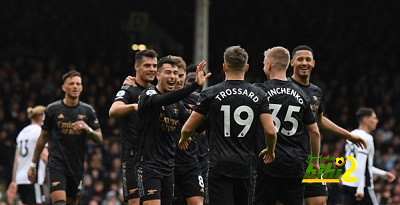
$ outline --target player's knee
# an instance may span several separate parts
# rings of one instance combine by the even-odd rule
[[[66,201],[62,200],[52,203],[54,205],[66,205]]]

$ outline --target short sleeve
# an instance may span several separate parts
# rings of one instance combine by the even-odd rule
[[[314,116],[310,105],[308,101],[305,101],[305,108],[303,116],[303,122],[305,125],[309,125],[315,123],[316,121],[315,117]]]
[[[263,94],[260,101],[261,105],[261,108],[260,113],[264,113],[271,114],[271,112],[269,108],[269,101],[266,94]]]
[[[207,115],[211,102],[211,100],[207,95],[207,90],[204,90],[200,95],[195,107],[194,106],[194,111],[203,115]]]
[[[89,116],[88,121],[88,126],[95,130],[100,128],[100,125],[95,111],[91,106],[89,112],[90,112],[88,116]]]
[[[54,124],[51,114],[52,114],[51,111],[51,107],[47,107],[44,112],[43,117],[43,122],[42,129],[46,131],[49,131],[53,125]]]
[[[128,85],[123,85],[119,91],[117,93],[115,97],[114,102],[117,101],[121,101],[127,104],[131,103],[133,100],[131,93],[133,88],[132,86]]]

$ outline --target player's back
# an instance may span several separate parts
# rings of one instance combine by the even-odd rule
[[[210,124],[209,130],[210,140],[210,166],[222,174],[232,177],[246,177],[250,176],[255,164],[255,147],[258,125],[259,127],[259,117],[261,113],[269,113],[268,104],[265,93],[260,89],[244,81],[225,81],[214,86],[208,88],[200,94],[199,104],[196,108],[195,111],[205,115],[208,113]]]
[[[37,141],[40,135],[41,131],[41,126],[34,124],[32,124],[25,127],[19,134],[16,140],[18,151],[19,151],[18,156],[18,165],[16,173],[16,184],[31,184],[28,179],[27,174],[29,168],[30,163],[32,160]],[[38,183],[43,184],[45,172],[45,163],[41,159],[37,165],[38,173]]]
[[[262,84],[258,84],[267,94],[269,102],[269,106],[277,133],[276,158],[272,164],[266,165],[259,163],[265,172],[273,176],[278,177],[299,178],[303,177],[306,166],[306,162],[310,140],[306,125],[315,123],[315,119],[310,108],[309,99],[306,93],[299,87],[293,83],[288,81],[274,80],[270,80]],[[265,144],[265,139],[260,137],[259,138],[258,149],[259,151],[263,149]],[[262,134],[261,130],[259,134],[260,136]]]

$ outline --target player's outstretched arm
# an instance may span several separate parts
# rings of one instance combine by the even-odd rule
[[[138,109],[138,105],[137,103],[133,104],[125,104],[124,102],[120,101],[115,101],[110,108],[109,112],[109,116],[112,117],[122,117],[128,114],[133,111],[137,111]]]
[[[205,117],[205,116],[195,111],[194,110],[186,122],[183,126],[181,130],[181,137],[179,141],[178,145],[180,149],[188,149],[190,141],[191,141],[191,137],[190,137],[197,128],[201,123]]]
[[[327,131],[335,135],[346,138],[347,139],[355,144],[359,147],[364,148],[364,149],[367,148],[367,143],[364,139],[357,135],[355,135],[337,125],[330,120],[321,113],[319,117],[318,118],[318,125],[322,130]]]
[[[267,113],[262,113],[260,116],[260,120],[262,127],[263,127],[267,145],[267,149],[262,150],[259,156],[264,158],[263,159],[264,163],[270,163],[274,161],[275,157],[275,147],[277,139],[277,136],[275,128],[273,123],[272,116],[271,114]]]
[[[376,167],[372,166],[372,173],[382,177],[385,177],[389,183],[390,183],[395,180],[396,176],[396,175],[388,171],[383,170]]]
[[[316,157],[318,158],[320,151],[320,143],[321,139],[320,134],[318,127],[316,123],[311,124],[307,125],[307,128],[310,136],[311,148],[311,153],[312,157]]]
[[[38,163],[39,159],[40,156],[48,140],[47,134],[48,136],[48,131],[44,130],[42,130],[40,135],[38,139],[36,144],[34,153],[30,167],[28,171],[28,178],[31,182],[32,183],[35,181],[36,177],[36,164]]]

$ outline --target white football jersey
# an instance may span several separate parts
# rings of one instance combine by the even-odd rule
[[[25,127],[19,134],[16,140],[16,145],[19,152],[18,155],[18,166],[16,172],[16,184],[31,184],[29,180],[27,175],[33,156],[36,144],[42,130],[40,126],[35,124],[32,124]],[[41,185],[43,184],[45,177],[45,168],[46,166],[43,160],[40,159],[37,165],[37,183]]]
[[[359,187],[360,183],[364,183],[364,187],[373,188],[373,167],[374,151],[375,153],[373,138],[370,134],[363,130],[357,129],[350,132],[361,137],[367,141],[367,148],[365,149],[359,148],[354,144],[348,140],[346,140],[345,150],[346,152],[346,156],[352,156],[357,159],[357,155],[362,154],[366,154],[367,158],[365,165],[364,163],[365,169],[364,173],[359,173],[360,165],[357,161],[357,166],[356,170],[349,177],[357,177],[356,182],[343,182],[343,186],[344,185],[352,187]],[[351,162],[346,161],[345,167],[347,171],[351,167]],[[363,176],[359,176],[362,174]]]

